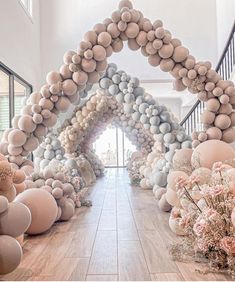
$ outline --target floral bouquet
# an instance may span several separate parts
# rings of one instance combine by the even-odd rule
[[[220,162],[214,164],[212,171],[212,176],[209,183],[201,185],[199,183],[199,178],[192,176],[187,179],[181,177],[178,179],[176,187],[178,196],[183,204],[183,210],[181,210],[181,216],[179,224],[183,228],[185,236],[182,242],[173,246],[171,250],[172,255],[177,259],[191,256],[194,260],[208,263],[212,270],[223,271],[227,272],[235,278],[235,233],[234,220],[235,202],[235,189],[228,172],[229,172],[228,166]],[[179,216],[173,212],[173,217]]]

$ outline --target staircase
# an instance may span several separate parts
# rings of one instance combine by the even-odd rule
[[[233,27],[223,53],[215,70],[219,73],[224,80],[231,80],[235,81],[235,26],[235,22],[233,26]],[[202,131],[203,129],[201,122],[201,115],[205,108],[205,102],[198,100],[193,106],[189,112],[181,122],[180,125],[185,129],[187,134],[190,135],[194,130],[197,131]]]

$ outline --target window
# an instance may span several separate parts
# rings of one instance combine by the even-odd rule
[[[20,2],[25,11],[28,15],[29,16],[32,18],[32,0],[20,0]]]
[[[93,147],[96,153],[102,162],[106,167],[122,167],[126,166],[131,155],[136,149],[134,145],[132,145],[128,138],[125,136],[121,129],[115,127],[111,125],[110,125],[96,141],[93,145]]]
[[[9,75],[0,69],[0,139],[2,136],[2,134],[5,129],[9,128],[10,122],[10,112],[9,93]]]
[[[0,140],[5,129],[11,127],[11,121],[14,116],[20,114],[20,111],[26,99],[32,91],[32,86],[28,83],[22,78],[0,62]]]
[[[15,78],[14,81],[14,115],[19,115],[22,107],[25,103],[26,99],[30,94],[31,92],[31,88],[20,80],[21,79]]]

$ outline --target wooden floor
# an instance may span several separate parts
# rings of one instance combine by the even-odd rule
[[[95,186],[90,189],[90,197],[94,203],[91,208],[84,207],[77,209],[76,214],[71,221],[57,224],[46,234],[27,238],[24,247],[24,256],[19,268],[10,274],[0,277],[3,280],[84,280],[90,281],[135,280],[169,281],[174,280],[229,280],[228,277],[213,274],[203,275],[196,272],[201,266],[190,264],[180,263],[172,261],[167,248],[176,238],[169,229],[168,224],[169,214],[159,211],[152,192],[129,186],[129,179],[125,169],[109,169],[104,177],[97,182]]]

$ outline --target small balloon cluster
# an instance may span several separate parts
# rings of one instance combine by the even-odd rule
[[[61,145],[61,143],[57,135],[52,133],[53,132],[49,132],[44,140],[34,152],[34,166],[36,171],[43,171],[46,167],[51,166],[51,161],[55,166],[56,164],[55,162],[59,163],[61,161],[65,161],[65,150]]]

